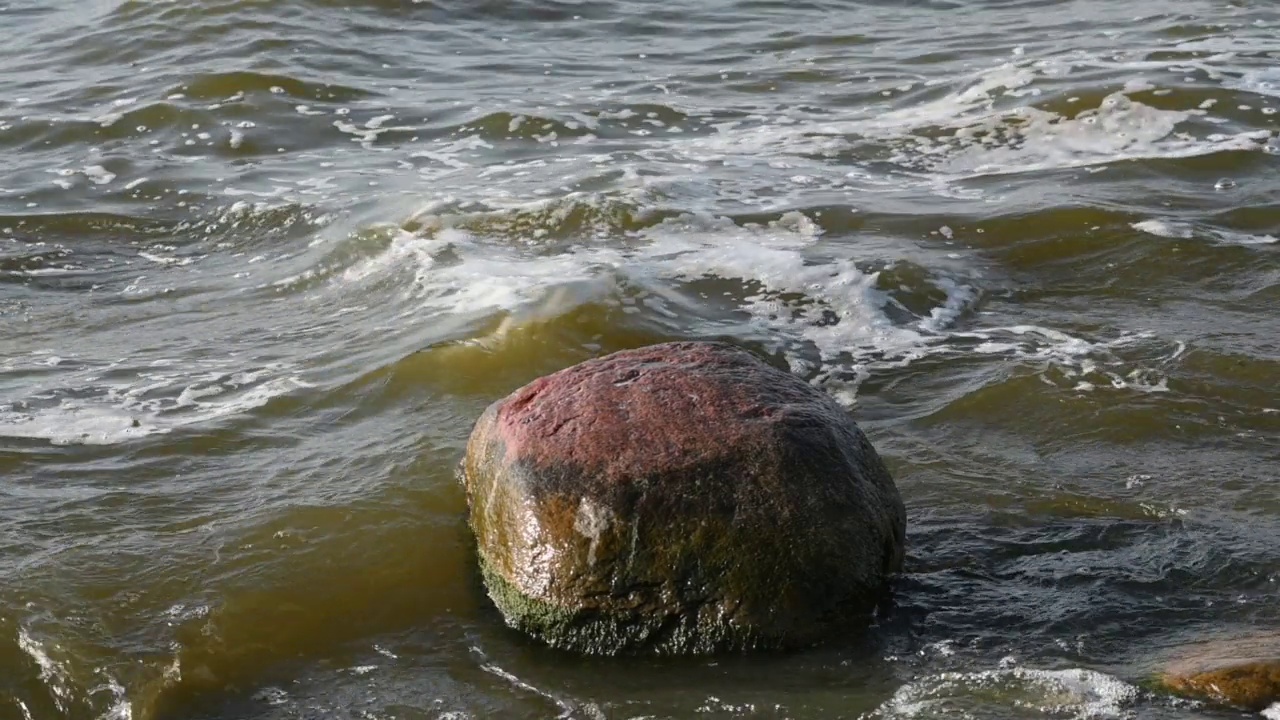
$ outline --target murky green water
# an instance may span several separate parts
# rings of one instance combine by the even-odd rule
[[[0,448],[0,718],[883,718],[1236,717],[1152,692],[1146,679],[1178,644],[1277,624],[1280,520],[1280,7],[1270,0],[1131,2],[1021,0],[816,2],[278,1],[9,0],[0,10]],[[678,338],[726,338],[765,352],[847,403],[891,465],[909,510],[909,558],[894,612],[865,636],[786,656],[683,660],[585,660],[543,649],[506,630],[480,589],[453,469],[480,409],[532,378],[606,351]]]

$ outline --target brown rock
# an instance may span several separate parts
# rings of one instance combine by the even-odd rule
[[[745,351],[723,343],[670,343],[617,353],[543,377],[491,406],[476,423],[461,470],[481,567],[489,593],[510,624],[558,647],[603,654],[630,652],[697,653],[813,644],[834,632],[865,624],[902,560],[906,516],[895,485],[877,453],[844,409],[827,395]]]
[[[1280,633],[1258,633],[1247,636],[1209,641],[1182,649],[1180,657],[1168,666],[1161,677],[1163,684],[1176,693],[1210,700],[1248,710],[1259,711],[1280,700]]]

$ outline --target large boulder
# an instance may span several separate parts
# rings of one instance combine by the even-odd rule
[[[1182,648],[1175,659],[1165,668],[1161,678],[1164,684],[1175,692],[1253,711],[1261,711],[1280,701],[1280,632],[1259,632],[1237,637],[1215,639]]]
[[[897,490],[881,459],[847,412],[826,394],[745,351],[724,343],[684,342],[650,346],[589,361],[535,381],[489,407],[476,424],[460,469],[483,577],[491,597],[510,625],[557,647],[593,654],[633,653],[686,654],[804,646],[867,623],[903,558],[905,511]]]

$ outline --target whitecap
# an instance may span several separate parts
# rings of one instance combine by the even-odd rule
[[[30,634],[26,628],[19,628],[18,633],[18,647],[31,658],[39,669],[39,677],[52,696],[55,704],[61,712],[68,714],[73,697],[70,674],[64,664],[53,658],[45,645]]]
[[[44,440],[56,445],[114,445],[243,414],[266,404],[273,399],[313,385],[285,366],[278,365],[249,371],[191,367],[175,370],[139,370],[132,381],[103,382],[95,377],[100,367],[92,366],[60,376],[53,388],[33,388],[27,399],[0,406],[0,437]],[[118,374],[124,360],[112,364]]]
[[[852,405],[861,382],[873,371],[901,367],[929,357],[977,354],[1036,365],[1046,382],[1077,392],[1121,389],[1134,392],[1170,392],[1166,365],[1177,357],[1178,348],[1146,332],[1118,332],[1108,337],[1086,337],[1052,327],[1029,325],[987,327],[966,320],[982,295],[981,278],[952,270],[924,270],[913,293],[925,292],[935,298],[931,307],[909,311],[881,281],[897,260],[868,267],[842,249],[822,245],[822,227],[804,213],[790,212],[765,225],[740,225],[725,217],[687,214],[630,233],[627,241],[580,241],[545,251],[543,244],[521,242],[519,221],[500,227],[496,236],[474,233],[457,217],[422,212],[414,216],[415,233],[396,228],[382,249],[329,276],[338,287],[394,283],[404,303],[400,318],[448,320],[456,327],[474,327],[486,318],[497,319],[497,328],[472,341],[500,344],[511,330],[562,317],[587,304],[613,307],[625,313],[648,312],[654,319],[695,316],[699,333],[729,333],[781,353],[795,370]],[[705,287],[726,295],[709,303],[694,298]],[[527,212],[551,213],[542,202],[527,205]],[[1126,359],[1140,354],[1141,363]]]
[[[93,183],[99,185],[103,185],[111,183],[118,175],[109,171],[101,165],[92,165],[82,168],[81,173]]]
[[[947,672],[923,677],[902,687],[871,715],[878,718],[975,717],[975,713],[982,712],[980,716],[1001,717],[1012,711],[1032,711],[1046,716],[1084,719],[1129,717],[1129,710],[1143,695],[1138,688],[1110,675],[1087,669],[1041,670],[1022,667],[973,672]]]
[[[1194,237],[1194,227],[1188,223],[1184,223],[1157,219],[1152,219],[1130,224],[1133,228],[1142,232],[1159,237],[1175,239],[1188,239]]]
[[[1134,229],[1154,236],[1173,239],[1191,239],[1198,236],[1203,237],[1219,245],[1237,245],[1244,246],[1273,244],[1280,242],[1280,238],[1272,235],[1253,234],[1235,231],[1199,226],[1191,223],[1159,219],[1151,219],[1131,224]]]

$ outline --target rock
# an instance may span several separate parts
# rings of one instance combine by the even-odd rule
[[[1161,678],[1164,685],[1176,693],[1209,700],[1252,711],[1262,711],[1273,703],[1280,702],[1280,633],[1258,633],[1242,637],[1209,641],[1182,649],[1181,656],[1166,668]]]
[[[460,469],[483,576],[490,596],[510,625],[557,647],[593,654],[637,653],[686,654],[807,646],[838,632],[865,626],[902,561],[906,514],[893,480],[873,447],[845,410],[825,393],[737,348],[724,343],[688,342],[649,346],[585,362],[533,382],[490,406],[477,422]]]

